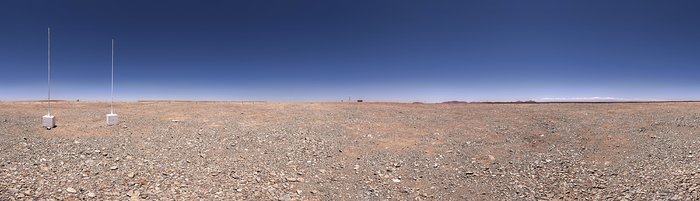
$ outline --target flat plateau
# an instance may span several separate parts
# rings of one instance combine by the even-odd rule
[[[117,126],[106,126],[105,119],[109,104],[64,102],[53,104],[52,113],[61,119],[54,129],[47,130],[41,126],[40,118],[45,112],[45,104],[28,102],[4,103],[0,107],[0,200],[43,198],[72,200],[93,199],[98,200],[153,199],[170,198],[178,200],[426,200],[524,200],[551,199],[558,200],[587,199],[642,200],[699,199],[700,177],[700,103],[618,103],[516,104],[410,104],[388,103],[206,103],[191,102],[117,103],[114,110],[119,111],[120,121]]]

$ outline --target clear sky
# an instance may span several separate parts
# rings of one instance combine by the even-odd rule
[[[52,26],[52,96],[57,99],[109,100],[110,56],[110,39],[116,39],[115,82],[115,100],[165,99],[214,100],[321,101],[340,101],[350,96],[371,101],[436,102],[454,100],[477,101],[546,100],[601,97],[640,100],[700,99],[700,1],[584,0],[577,1],[545,0],[414,1],[410,0],[294,1],[284,0],[238,1],[60,1],[9,0],[0,2],[0,100],[46,99],[46,28]]]

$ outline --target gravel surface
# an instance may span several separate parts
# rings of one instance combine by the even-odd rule
[[[0,200],[323,200],[689,200],[700,200],[700,155],[700,103],[550,104],[414,104],[358,103],[121,103],[114,106],[121,122],[118,126],[106,127],[105,115],[110,109],[105,103],[55,103],[56,128],[49,130],[41,128],[40,117],[46,114],[42,103],[0,103]]]

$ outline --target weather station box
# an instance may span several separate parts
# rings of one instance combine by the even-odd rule
[[[55,120],[54,116],[46,115],[42,117],[42,126],[48,129],[54,128],[55,126]]]
[[[116,114],[107,114],[106,117],[107,124],[108,126],[112,126],[118,124],[118,115]]]

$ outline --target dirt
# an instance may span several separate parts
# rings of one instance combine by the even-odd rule
[[[121,122],[116,126],[107,126],[104,118],[110,107],[106,103],[66,102],[53,104],[57,127],[50,130],[41,127],[41,116],[46,114],[45,102],[0,103],[0,200],[153,200],[164,199],[187,200],[516,200],[654,200],[700,200],[700,165],[697,154],[700,147],[700,103],[613,103],[511,104],[426,104],[370,103],[202,103],[193,102],[117,103],[114,108]]]

